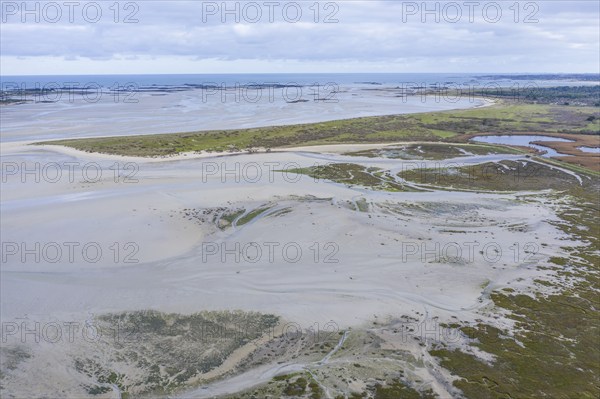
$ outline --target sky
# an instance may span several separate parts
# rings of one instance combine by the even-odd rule
[[[352,1],[175,1],[24,1],[0,1],[0,75],[161,74],[225,73],[411,72],[576,73],[600,73],[600,2],[596,1]]]

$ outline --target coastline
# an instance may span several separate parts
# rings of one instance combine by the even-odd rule
[[[559,214],[572,208],[556,195],[590,196],[586,191],[596,182],[524,154],[468,150],[468,134],[447,135],[444,131],[425,140],[383,141],[286,146],[229,152],[191,152],[159,157],[104,154],[48,143],[28,141],[1,143],[1,154],[28,165],[75,160],[97,162],[106,178],[91,182],[83,178],[41,183],[11,175],[2,196],[3,233],[12,241],[95,242],[107,251],[114,242],[127,243],[134,236],[139,248],[139,264],[117,263],[111,258],[92,264],[21,263],[16,258],[3,265],[2,321],[57,319],[61,321],[110,318],[147,317],[160,323],[190,318],[199,311],[243,318],[253,312],[280,317],[306,331],[333,322],[337,329],[328,341],[309,344],[266,335],[243,343],[214,368],[199,373],[193,363],[183,365],[194,376],[169,393],[177,397],[203,397],[242,389],[244,398],[286,382],[280,376],[296,372],[328,378],[326,386],[343,384],[336,376],[341,368],[363,382],[390,369],[384,364],[388,358],[410,370],[402,380],[411,386],[426,384],[443,397],[453,392],[453,377],[440,366],[436,344],[446,345],[444,357],[459,349],[481,363],[505,356],[502,346],[480,349],[467,338],[458,343],[441,337],[433,344],[426,333],[404,335],[404,329],[432,323],[457,335],[489,327],[524,340],[512,315],[524,311],[501,302],[498,298],[548,298],[560,291],[561,269],[549,266],[568,256],[565,243],[576,249],[586,243],[559,223]],[[36,373],[44,381],[61,381],[76,396],[83,377],[80,370],[55,371],[44,366],[52,358],[67,364],[101,350],[110,371],[140,383],[125,390],[113,383],[112,392],[146,393],[148,370],[124,357],[112,357],[123,348],[105,340],[93,348],[87,343],[60,346],[29,346],[34,360],[23,373]],[[205,258],[204,243],[246,244],[270,242],[300,244],[305,257],[294,263],[278,254],[275,262]],[[491,262],[475,250],[473,259],[438,256],[434,259],[402,258],[405,245],[471,243],[493,245],[500,249],[500,260]],[[428,166],[437,167],[446,161],[474,168],[495,168],[491,182],[466,181],[475,187],[460,186],[455,180],[418,184],[405,173],[415,167],[419,177]],[[260,163],[295,164],[306,172],[319,161],[356,166],[337,169],[322,177],[295,172],[296,180],[279,172],[256,179],[243,173]],[[388,146],[416,146],[411,154],[445,155],[416,162],[395,158],[342,155],[347,152],[366,152]],[[136,184],[121,184],[109,163],[100,161],[139,162]],[[148,356],[148,364],[160,364],[165,355],[161,344],[151,353],[134,341],[124,347],[138,356]],[[326,128],[369,126],[373,120],[400,122],[414,117],[355,119],[324,124]],[[340,250],[337,262],[315,261],[311,247],[316,243],[323,252],[333,242]],[[434,130],[443,122],[455,121],[456,110],[424,115],[426,128]],[[514,242],[536,245],[535,259],[515,257]],[[39,386],[20,387],[20,371],[16,371],[5,384],[22,396]],[[460,112],[494,111],[477,115],[488,119],[507,107],[487,107]],[[591,233],[592,218],[580,217],[567,228],[582,226]],[[166,339],[149,324],[146,344]],[[526,106],[506,111],[524,110],[522,119],[547,108]],[[530,182],[526,173],[513,180],[506,171],[519,171],[536,172]],[[198,341],[185,353],[202,353],[205,341]],[[218,169],[207,172],[205,161],[219,158]],[[446,176],[468,176],[461,167]],[[68,297],[49,294],[68,288]],[[556,327],[553,319],[542,326]]]

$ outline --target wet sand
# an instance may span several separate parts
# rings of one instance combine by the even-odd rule
[[[366,146],[330,146],[292,149],[267,153],[188,159],[122,159],[117,163],[136,162],[135,182],[124,183],[124,173],[114,174],[115,158],[60,148],[3,144],[2,157],[7,162],[75,164],[73,182],[65,177],[56,182],[23,180],[20,174],[8,176],[1,195],[2,241],[33,245],[37,243],[96,243],[105,255],[93,262],[75,252],[75,260],[49,261],[49,254],[38,262],[18,255],[8,255],[1,268],[2,321],[27,320],[81,320],[97,314],[148,309],[187,314],[204,310],[240,309],[274,314],[303,326],[333,322],[341,329],[366,327],[376,317],[439,317],[440,321],[484,319],[496,325],[511,326],[512,320],[489,312],[491,290],[507,287],[527,292],[535,280],[551,272],[537,269],[538,260],[560,255],[568,237],[549,222],[555,219],[555,205],[542,201],[519,201],[524,194],[434,191],[424,192],[382,192],[273,171],[333,162],[350,162],[387,169],[395,173],[416,163],[382,158],[349,157],[338,153]],[[34,346],[35,360],[20,372],[44,376],[27,390],[57,392],[47,384],[51,379],[73,394],[77,391],[76,377],[67,369],[48,370],[45,365],[51,358],[69,359],[60,347]],[[269,208],[243,225],[239,216],[230,227],[220,229],[204,211],[222,215],[222,208],[251,210]],[[453,163],[475,164],[506,159],[525,161],[523,156],[498,154],[446,160]],[[433,258],[422,257],[428,250],[458,243],[464,252],[461,260],[452,260],[435,249]],[[92,162],[100,166],[103,177],[94,182],[85,181],[82,170]],[[533,260],[511,248],[517,243],[532,243],[540,249]],[[258,243],[263,253],[257,260],[255,251],[236,259],[234,247],[251,248]],[[501,249],[492,263],[478,251],[486,245]],[[18,379],[9,379],[6,388],[19,394]],[[240,389],[252,385],[254,377],[235,382]],[[476,243],[473,259],[466,261],[467,249]],[[69,353],[83,353],[84,348],[69,346]],[[117,259],[111,246],[117,242],[120,249]],[[359,202],[368,206],[361,212]],[[129,254],[136,262],[125,261]],[[216,386],[212,392],[225,392]],[[267,249],[274,248],[272,259]]]
[[[3,106],[2,142],[32,140],[36,141],[71,138],[134,135],[244,128],[319,122],[359,117],[463,109],[485,105],[492,102],[476,98],[462,98],[457,101],[444,101],[434,97],[418,96],[399,97],[396,93],[385,90],[364,90],[353,87],[342,88],[328,101],[316,101],[306,92],[310,88],[303,87],[301,94],[307,102],[289,102],[279,89],[270,96],[268,91],[256,101],[249,101],[239,95],[229,93],[222,98],[221,93],[208,96],[200,89],[157,96],[147,93],[137,93],[136,102],[115,101],[112,95],[100,96],[97,102],[86,102],[80,97],[60,96],[59,101],[52,103],[33,103]]]

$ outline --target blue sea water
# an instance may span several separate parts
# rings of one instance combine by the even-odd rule
[[[20,82],[31,88],[36,84],[43,85],[58,82],[94,82],[107,87],[112,85],[116,82],[133,82],[140,86],[174,86],[220,84],[224,83],[228,85],[241,84],[264,84],[268,83],[287,84],[310,85],[316,82],[323,84],[329,82],[346,85],[377,83],[383,85],[399,84],[403,82],[410,82],[430,84],[440,82],[450,82],[463,83],[476,78],[472,75],[423,74],[300,74],[215,74],[131,75],[90,75],[60,76],[8,76],[2,77],[2,82]]]
[[[522,87],[533,84],[538,86],[555,85],[558,81],[565,85],[570,84],[588,84],[593,83],[588,81],[571,81],[557,80],[550,74],[548,79],[525,80],[516,78],[518,74],[504,75],[500,78],[494,78],[494,74],[418,73],[291,73],[287,74],[181,74],[135,75],[62,75],[0,76],[3,89],[11,88],[15,84],[22,88],[31,89],[51,84],[56,84],[61,87],[76,83],[81,88],[91,83],[106,87],[123,86],[130,83],[140,87],[183,87],[187,85],[214,85],[232,87],[236,85],[265,84],[297,85],[306,86],[316,84],[322,85],[333,83],[342,86],[367,85],[380,86],[422,85],[426,86],[437,85],[468,85],[473,88],[486,87]]]
[[[537,75],[532,82],[521,76],[495,76],[487,74],[418,74],[363,73],[359,74],[230,74],[176,75],[92,75],[64,76],[0,76],[3,96],[18,104],[1,105],[0,142],[107,136],[168,133],[222,129],[232,129],[319,122],[360,117],[442,111],[454,109],[463,109],[486,105],[486,101],[473,95],[471,89],[503,87],[520,90],[528,90],[547,85],[557,85],[557,75],[548,75],[548,80]],[[431,88],[446,88],[451,95],[426,95]],[[579,82],[561,79],[559,84],[595,84],[589,80]],[[453,89],[461,90],[459,95],[453,94]]]

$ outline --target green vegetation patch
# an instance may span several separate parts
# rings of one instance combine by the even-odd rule
[[[545,282],[543,286],[550,286],[558,293],[532,296],[517,294],[511,290],[503,290],[492,293],[491,298],[497,307],[507,311],[516,324],[514,336],[485,324],[460,328],[464,333],[476,340],[475,346],[494,356],[494,361],[489,364],[459,350],[437,348],[430,353],[439,358],[441,365],[461,378],[453,384],[463,391],[467,398],[596,398],[600,396],[600,347],[598,341],[600,334],[600,311],[598,291],[600,284],[599,270],[600,264],[600,212],[598,205],[599,184],[596,178],[593,184],[586,187],[573,187],[568,193],[569,206],[558,212],[561,219],[557,226],[582,243],[576,247],[565,249],[565,257],[551,259],[549,264],[540,266],[554,269],[560,278],[571,284]]]
[[[235,220],[245,213],[246,210],[242,208],[243,209],[226,209],[220,216],[218,220],[218,226],[221,230],[231,226]]]
[[[498,191],[543,190],[547,189],[564,190],[580,184],[576,177],[558,169],[541,163],[526,161],[509,161],[505,160],[498,162],[489,162],[481,164],[464,166],[453,166],[454,164],[441,164],[433,168],[418,168],[404,171],[399,173],[400,177],[417,184],[456,189]],[[583,180],[587,185],[590,180]]]
[[[374,386],[373,393],[373,399],[430,399],[436,398],[432,391],[420,392],[413,389],[405,385],[400,380],[396,380],[392,382],[384,385],[378,383]]]
[[[440,143],[422,143],[420,144],[409,144],[401,146],[388,146],[383,148],[357,151],[344,154],[350,156],[359,156],[372,158],[376,157],[392,159],[415,160],[437,160],[474,155],[505,154],[515,154],[523,152],[510,147],[490,145],[460,144]]]
[[[480,133],[511,134],[517,132],[598,134],[599,109],[595,107],[582,107],[539,104],[514,104],[503,102],[493,106],[473,109],[359,118],[309,124],[241,129],[115,137],[60,140],[36,144],[47,144],[64,145],[84,151],[134,156],[166,156],[185,152],[210,151],[235,151],[308,145],[347,143],[385,143],[403,141],[447,141],[451,139],[459,139],[464,135]]]
[[[272,208],[272,206],[264,206],[253,210],[249,212],[240,218],[237,222],[237,226],[241,226],[248,223],[268,210]]]
[[[285,172],[291,173],[295,173],[307,175],[315,179],[324,179],[349,185],[355,185],[370,188],[375,190],[394,191],[415,191],[415,190],[394,180],[391,176],[385,174],[383,170],[378,168],[361,166],[361,165],[349,163],[333,163],[331,164],[315,166],[304,168],[290,169]]]
[[[474,90],[470,92],[471,95],[476,96],[499,98],[522,101],[528,103],[543,104],[566,105],[580,105],[600,107],[600,86],[596,85],[592,86],[578,86],[542,87],[527,86],[518,88],[491,88]]]
[[[95,325],[106,334],[102,340],[93,344],[96,349],[104,351],[108,357],[101,362],[94,358],[80,357],[74,359],[74,367],[77,372],[85,375],[96,383],[83,386],[87,392],[94,395],[107,392],[106,388],[115,385],[125,394],[138,395],[151,393],[161,395],[165,395],[188,386],[193,379],[220,366],[233,351],[269,331],[278,323],[279,317],[252,312],[230,311],[218,311],[204,312],[188,315],[163,313],[155,311],[138,311],[103,315],[96,320]]]

